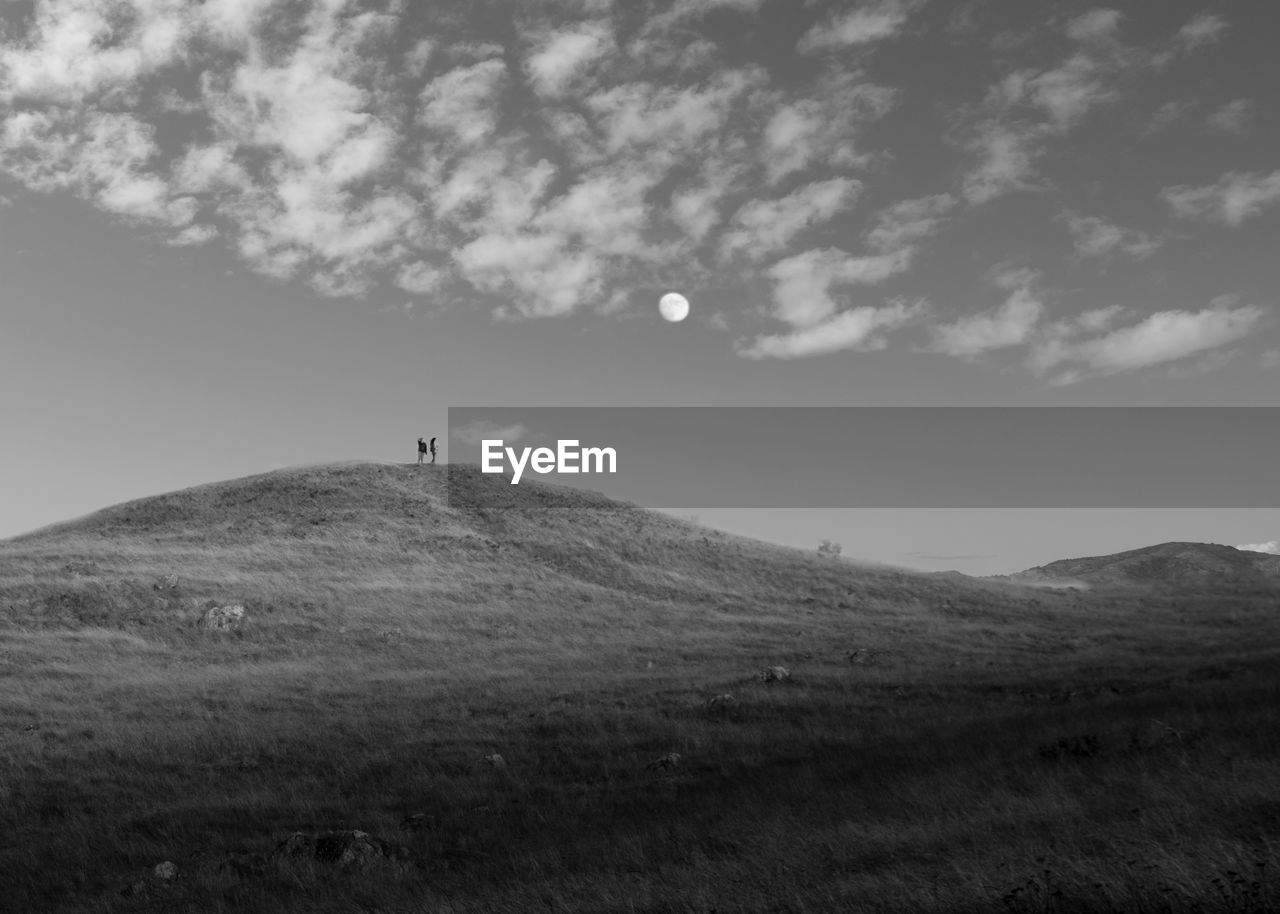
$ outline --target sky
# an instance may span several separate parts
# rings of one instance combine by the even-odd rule
[[[1260,2],[1027,3],[1022,0],[702,0],[469,3],[246,0],[0,0],[0,537],[131,498],[284,466],[345,459],[414,460],[414,439],[444,432],[448,406],[1273,406],[1280,391],[1277,240],[1280,220],[1280,113],[1273,49],[1280,9]],[[1275,511],[751,512],[727,509],[702,521],[800,546],[835,538],[849,556],[984,573],[1177,538],[1276,547],[1280,517]],[[671,289],[690,298],[689,319],[664,323],[655,305]],[[786,442],[768,441],[783,470],[799,459]]]

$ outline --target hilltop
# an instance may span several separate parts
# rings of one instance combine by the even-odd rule
[[[1225,545],[1184,542],[1170,542],[1109,555],[1059,560],[1005,577],[1012,582],[1049,586],[1177,588],[1203,590],[1280,588],[1280,556],[1241,550]]]
[[[286,469],[136,500],[0,543],[0,554],[40,563],[50,585],[65,567],[77,571],[59,588],[90,594],[78,604],[146,575],[181,577],[188,596],[216,599],[314,595],[353,589],[367,594],[369,578],[379,581],[379,598],[348,601],[346,612],[378,617],[428,599],[435,605],[515,605],[535,595],[540,599],[621,597],[692,605],[777,606],[819,602],[832,608],[867,603],[985,604],[1011,589],[980,581],[944,582],[904,570],[828,558],[725,533],[597,495],[527,482],[509,489],[521,507],[456,507],[448,501],[449,474],[458,493],[491,483],[474,468],[355,463]],[[152,621],[163,621],[162,607],[150,613]]]

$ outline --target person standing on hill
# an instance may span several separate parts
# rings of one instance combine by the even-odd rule
[[[417,438],[418,452],[418,458],[417,463],[420,467],[424,462],[428,450],[428,446],[422,437]]]
[[[436,443],[437,439],[434,436],[430,441],[430,447],[429,447],[431,458],[430,462],[434,465],[436,461],[437,449]]]

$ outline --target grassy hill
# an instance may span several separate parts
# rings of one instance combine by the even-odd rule
[[[1135,587],[1222,592],[1250,590],[1280,590],[1280,556],[1241,550],[1226,545],[1182,542],[1171,542],[1104,556],[1060,560],[1012,575],[1010,579],[1022,583],[1073,584],[1090,587]]]
[[[355,464],[287,470],[139,500],[0,544],[1,880],[16,911],[693,911],[1267,910],[1280,904],[1275,850],[1280,844],[1280,619],[1274,596],[1261,593],[1054,593],[1013,583],[917,574],[770,546],[583,494],[581,507],[542,509],[537,485],[519,487],[528,508],[468,509],[448,505],[445,467]],[[291,833],[359,828],[401,849],[391,870],[273,859],[272,851]],[[244,606],[244,625],[224,633],[196,625],[209,605]],[[147,874],[164,860],[179,867],[172,881]],[[785,681],[762,682],[761,669],[785,666]]]

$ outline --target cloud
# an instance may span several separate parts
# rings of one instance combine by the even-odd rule
[[[887,345],[885,334],[910,322],[925,312],[927,306],[922,302],[908,302],[904,300],[896,300],[883,307],[862,306],[839,313],[799,330],[784,334],[759,336],[750,344],[739,348],[739,354],[745,358],[757,360],[767,358],[791,359],[814,356],[844,350],[864,351],[882,349]]]
[[[1253,112],[1253,103],[1247,99],[1236,99],[1223,105],[1210,114],[1207,120],[1210,127],[1220,132],[1240,135],[1245,133]]]
[[[396,274],[396,285],[403,290],[415,294],[424,295],[437,291],[444,282],[445,274],[441,269],[422,262],[404,264]]]
[[[620,173],[614,169],[586,173],[564,193],[546,204],[543,209],[532,221],[533,226],[603,253],[642,259],[653,253],[641,236],[648,219],[645,197],[650,185],[645,175]]]
[[[796,49],[802,54],[814,54],[870,44],[892,37],[900,33],[912,8],[918,4],[905,0],[884,0],[878,3],[864,5],[832,14],[826,21],[815,25],[800,38]]]
[[[464,145],[472,146],[490,137],[496,129],[498,118],[498,99],[507,80],[507,70],[505,62],[497,57],[448,71],[425,86],[419,97],[419,122],[432,130],[449,135]]]
[[[1087,310],[1071,317],[1057,320],[1047,328],[1046,337],[1055,340],[1063,340],[1078,337],[1082,335],[1101,333],[1111,328],[1115,322],[1126,314],[1126,309],[1118,305],[1113,305]]]
[[[25,43],[0,48],[0,98],[75,104],[106,93],[128,94],[142,78],[153,75],[182,59],[198,23],[181,0],[153,0],[132,4],[117,0],[63,0],[35,4]]]
[[[989,351],[1017,346],[1028,341],[1044,310],[1043,302],[1033,292],[1034,274],[1024,271],[1010,271],[998,278],[999,285],[1012,289],[1005,302],[997,308],[989,311],[965,316],[933,328],[932,351],[963,358],[973,358]]]
[[[752,13],[757,12],[765,0],[677,0],[675,7],[676,13],[680,15],[701,15],[716,9],[727,9],[745,13]]]
[[[572,82],[594,63],[610,53],[613,48],[612,36],[608,24],[601,22],[585,22],[565,27],[551,32],[542,38],[537,47],[527,58],[526,65],[533,87],[537,93],[545,97],[555,98],[563,94]]]
[[[834,168],[850,168],[865,163],[868,157],[856,147],[855,142],[862,126],[880,118],[892,108],[897,94],[891,89],[863,81],[854,73],[840,73],[824,77],[815,94],[778,104],[764,127],[760,154],[766,168],[767,180],[772,184],[793,173],[818,165]]]
[[[603,265],[600,257],[590,252],[567,250],[562,239],[553,235],[522,232],[510,235],[493,234],[483,235],[468,242],[455,252],[454,258],[462,274],[478,289],[497,295],[513,293],[524,303],[518,311],[528,316],[555,316],[569,313],[584,303],[601,298],[603,290]]]
[[[1179,360],[1210,351],[1244,338],[1256,328],[1264,316],[1263,310],[1255,306],[1233,307],[1229,301],[1219,301],[1198,312],[1173,310],[1154,313],[1135,324],[1085,339],[1079,338],[1080,327],[1075,327],[1076,339],[1060,333],[1051,333],[1036,343],[1029,359],[1030,366],[1039,373],[1062,368],[1054,383],[1067,384],[1089,377],[1112,375]]]
[[[841,350],[871,350],[886,346],[885,334],[928,312],[925,300],[909,301],[899,297],[882,307],[843,308],[835,290],[849,286],[875,286],[908,270],[920,242],[935,231],[956,200],[947,193],[899,201],[879,212],[866,236],[869,253],[860,256],[835,248],[816,248],[777,261],[763,272],[773,283],[773,317],[793,328],[786,333],[758,336],[751,344],[739,344],[738,353],[747,358],[798,358]],[[780,213],[781,234],[789,236],[794,228],[810,225],[814,212],[824,216],[856,188],[856,182],[838,185],[827,183],[806,185],[787,198],[764,205],[750,204],[743,210],[754,215],[747,221],[755,227],[750,231],[743,229],[724,235],[731,248],[747,247],[753,256],[780,246],[769,221],[762,216]],[[735,216],[735,225],[744,224]]]
[[[733,190],[738,180],[746,170],[743,165],[727,161],[720,157],[713,157],[704,164],[697,179],[678,188],[672,195],[669,206],[670,218],[695,242],[699,242],[722,221],[720,205]]]
[[[431,20],[430,35],[419,34],[404,2],[245,0],[38,0],[0,36],[0,173],[33,191],[74,197],[165,245],[222,247],[262,275],[305,282],[320,295],[437,299],[475,304],[504,317],[551,317],[582,310],[625,311],[635,290],[657,283],[710,285],[729,262],[742,289],[767,288],[769,313],[780,325],[744,350],[760,357],[876,347],[910,305],[856,302],[854,294],[907,274],[921,245],[954,218],[961,198],[975,204],[1015,189],[1046,186],[1035,172],[1048,147],[1122,94],[1128,77],[1153,56],[1122,44],[1120,14],[1096,10],[1054,26],[1068,49],[1043,65],[1006,74],[957,131],[975,159],[954,192],[899,199],[856,223],[845,214],[870,191],[924,185],[884,144],[899,130],[888,118],[905,94],[860,68],[863,50],[907,35],[919,0],[797,5],[795,69],[769,54],[746,60],[756,41],[739,42],[719,25],[756,29],[763,0],[677,0],[656,16],[606,0],[558,0],[474,13],[464,6]],[[952,349],[980,352],[1029,318],[1031,292],[1010,290],[1011,305],[949,326]],[[1140,256],[1150,236],[1079,216],[1072,230],[1087,256]],[[1170,188],[1171,204],[1208,218],[1248,217],[1270,200],[1217,205],[1208,188]],[[1209,18],[1178,33],[1183,47],[1206,43],[1224,27]],[[1269,178],[1243,175],[1239,181],[1269,193]],[[1072,344],[1109,330],[1081,330]]]
[[[471,301],[502,316],[538,317],[625,307],[629,290],[660,272],[671,283],[707,277],[721,251],[732,252],[747,284],[772,278],[761,264],[796,253],[793,245],[851,205],[877,151],[861,148],[863,129],[892,109],[897,93],[834,61],[804,82],[775,81],[763,63],[730,64],[725,46],[700,32],[707,14],[753,16],[763,0],[678,0],[668,11],[639,22],[606,0],[521,5],[508,24],[458,10],[433,20],[429,37],[410,32],[403,2],[374,6],[354,0],[301,4],[274,0],[35,0],[31,14],[0,35],[0,172],[37,192],[73,195],[169,246],[221,245],[263,276],[304,281],[322,296],[364,296],[376,288],[426,297],[448,286],[451,301]],[[911,255],[886,248],[831,271],[827,288],[884,270],[901,271]],[[891,31],[916,3],[884,1],[871,9]],[[839,15],[840,41],[856,41],[872,20]],[[765,199],[748,199],[749,188],[776,187]]]
[[[673,161],[702,150],[710,138],[724,129],[735,102],[762,80],[762,74],[756,71],[730,70],[716,74],[705,86],[664,86],[645,81],[627,83],[594,93],[585,99],[585,106],[596,115],[605,138],[604,148],[611,154],[642,148],[658,151],[658,164],[668,165]]]
[[[967,123],[958,133],[975,160],[962,182],[962,193],[970,204],[982,204],[1011,192],[1038,188],[1037,163],[1049,145],[1077,129],[1096,109],[1121,102],[1127,85],[1139,77],[1156,71],[1170,52],[1126,45],[1118,38],[1124,15],[1113,9],[1095,9],[1069,20],[1062,29],[1075,46],[1059,64],[1045,69],[1024,68],[1010,72],[991,87],[982,105],[966,113]],[[1157,130],[1180,112],[1180,107],[1165,105],[1149,129]]]
[[[1094,9],[1074,18],[1068,22],[1065,30],[1067,35],[1074,40],[1086,43],[1107,43],[1113,41],[1123,18],[1122,12],[1111,9]]]
[[[172,164],[172,180],[175,186],[188,194],[201,195],[219,191],[243,191],[251,189],[253,181],[246,169],[236,161],[234,143],[222,142],[201,146],[190,146],[184,155]]]
[[[639,79],[596,88],[571,107],[552,104],[541,115],[553,138],[567,163],[561,168],[547,159],[529,162],[530,138],[518,134],[487,141],[488,149],[457,156],[450,169],[424,170],[423,181],[433,197],[437,219],[463,236],[450,241],[452,262],[459,276],[480,291],[510,300],[497,308],[500,316],[559,316],[587,306],[610,314],[626,303],[625,287],[661,266],[673,277],[689,275],[698,268],[686,242],[659,239],[654,226],[672,227],[699,241],[720,223],[719,207],[744,167],[745,143],[728,143],[730,116],[762,80],[760,71],[726,69],[695,85],[675,86]],[[652,194],[673,169],[701,161],[701,181],[678,187],[667,207],[653,206]]]
[[[99,208],[126,219],[183,229],[194,219],[197,205],[193,197],[173,192],[153,167],[159,153],[154,128],[125,113],[95,113],[77,116],[60,110],[48,113],[24,111],[7,118],[0,134],[0,166],[33,189],[43,191],[71,190],[94,202]]]
[[[278,5],[278,0],[205,0],[204,11],[207,22],[222,44],[232,47],[237,46],[246,41],[254,34],[263,16],[274,6]]]
[[[1187,22],[1178,32],[1175,41],[1182,49],[1191,50],[1219,41],[1230,25],[1222,16],[1202,11]]]
[[[1212,185],[1198,186],[1182,185],[1164,188],[1160,194],[1178,217],[1197,218],[1220,222],[1234,228],[1280,201],[1280,169],[1268,175],[1252,172],[1228,172]]]
[[[1053,130],[1063,131],[1076,127],[1094,108],[1116,101],[1120,93],[1107,82],[1112,67],[1109,63],[1087,52],[1081,52],[1072,56],[1060,66],[1030,78],[1026,85],[1027,99],[1047,116]]]
[[[1085,216],[1067,212],[1065,216],[1078,256],[1107,259],[1119,254],[1139,260],[1148,257],[1160,247],[1161,240],[1144,232],[1115,225],[1099,217]]]
[[[720,47],[711,41],[689,34],[679,39],[670,34],[653,33],[649,28],[627,43],[623,51],[626,59],[645,72],[662,73],[665,77],[700,78],[713,70],[720,56]]]
[[[515,442],[528,437],[529,432],[526,426],[522,424],[515,424],[508,426],[500,426],[495,423],[478,420],[455,429],[451,429],[451,437],[465,444],[476,447],[480,446],[483,440],[501,440],[505,442]]]
[[[867,234],[868,245],[874,250],[882,252],[896,250],[914,244],[936,232],[947,214],[956,204],[955,198],[949,194],[937,194],[902,201],[883,210],[878,214],[875,227]]]
[[[1274,540],[1269,542],[1240,544],[1233,547],[1239,550],[1280,555],[1280,542]]]
[[[443,187],[439,199],[446,214],[460,209],[467,214],[455,217],[473,235],[453,249],[453,261],[460,275],[480,291],[512,298],[513,304],[499,309],[501,316],[553,316],[565,314],[585,305],[604,307],[611,296],[606,294],[609,277],[661,261],[669,249],[649,244],[643,236],[649,214],[644,202],[650,178],[641,172],[602,170],[585,173],[561,194],[550,198],[546,192],[557,171],[544,160],[532,165],[518,165],[513,157],[495,153],[477,158],[469,166],[474,170],[455,188],[451,182]]]
[[[527,225],[547,197],[551,183],[559,172],[546,158],[531,163],[516,150],[500,145],[459,160],[446,179],[431,183],[428,189],[436,214],[465,234],[513,232]]]
[[[301,274],[323,295],[357,295],[421,258],[412,246],[429,235],[418,198],[403,175],[398,154],[407,141],[404,104],[375,49],[385,46],[396,18],[339,2],[286,10],[283,3],[219,0],[199,6],[165,0],[114,0],[93,5],[76,0],[43,0],[23,43],[0,43],[0,95],[24,99],[24,117],[8,118],[0,146],[0,167],[35,190],[68,190],[120,218],[173,229],[165,243],[182,247],[224,237],[255,270],[284,279]],[[418,120],[457,147],[487,138],[496,126],[493,107],[505,75],[502,60],[485,59],[441,74],[427,84],[419,99]],[[185,137],[169,122],[163,148],[146,99],[152,93],[159,111],[180,113],[194,125]],[[294,37],[288,42],[263,32],[287,25]],[[180,95],[174,88],[184,70],[194,77]]]
[[[910,262],[911,254],[909,250],[858,257],[834,248],[810,250],[778,261],[765,272],[775,283],[773,294],[774,315],[780,320],[798,327],[810,326],[826,319],[837,311],[837,304],[830,291],[834,287],[849,285],[875,285],[905,270]]]
[[[169,238],[166,243],[174,247],[197,247],[208,243],[218,236],[218,231],[215,227],[207,225],[191,225]]]
[[[804,185],[785,197],[773,200],[758,200],[749,202],[739,209],[732,219],[730,230],[722,236],[721,255],[727,259],[738,253],[755,262],[785,248],[795,237],[811,227],[829,220],[842,210],[852,205],[861,187],[860,182],[849,178],[835,178]]]
[[[442,50],[443,56],[456,66],[503,56],[505,49],[502,44],[491,41],[457,41],[444,46]]]
[[[678,0],[666,11],[656,15],[646,22],[639,38],[632,46],[631,51],[639,50],[637,43],[643,48],[652,47],[652,36],[659,35],[664,37],[674,31],[686,29],[690,25],[713,11],[726,10],[748,15],[758,12],[765,0]]]
[[[1191,105],[1181,100],[1165,102],[1153,113],[1145,129],[1146,134],[1152,134],[1162,130],[1180,118],[1190,109]]]
[[[987,202],[1012,191],[1031,189],[1036,186],[1034,164],[1040,150],[1040,133],[1036,130],[992,120],[981,124],[968,146],[979,156],[979,163],[965,175],[962,184],[962,193],[968,202],[975,205]]]
[[[712,329],[723,332],[727,332],[730,328],[728,319],[723,312],[715,312],[702,317],[702,321],[704,325]]]
[[[1272,349],[1263,352],[1259,360],[1260,367],[1265,370],[1275,368],[1280,366],[1280,349]]]
[[[303,30],[297,42],[270,56],[255,51],[257,35],[242,36],[250,51],[226,68],[205,71],[199,91],[215,140],[190,143],[174,176],[202,197],[204,203],[232,225],[235,249],[258,271],[285,279],[303,273],[316,291],[329,296],[359,295],[368,289],[387,265],[402,256],[403,240],[416,218],[416,200],[402,188],[379,189],[373,184],[391,165],[401,139],[393,112],[380,109],[380,93],[367,49],[385,39],[394,23],[388,16],[370,13],[344,17],[340,6],[311,8],[302,21]],[[249,14],[259,7],[249,4],[237,8],[223,4],[223,15]]]

